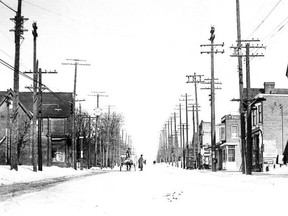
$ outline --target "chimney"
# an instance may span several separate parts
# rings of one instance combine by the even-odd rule
[[[273,94],[274,92],[275,86],[275,82],[264,82],[264,90],[265,94]]]

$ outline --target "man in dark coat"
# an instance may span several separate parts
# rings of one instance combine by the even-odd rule
[[[143,163],[144,161],[143,156],[142,154],[138,160],[138,166],[141,172],[142,170],[143,172]]]

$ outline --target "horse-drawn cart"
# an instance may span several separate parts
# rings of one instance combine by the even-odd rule
[[[128,157],[125,155],[121,155],[120,158],[120,171],[124,170],[123,169],[123,166],[126,166],[126,171],[131,171],[132,165],[134,168],[135,171],[136,169],[136,165],[134,161],[135,160],[135,158],[132,154],[130,157]],[[134,160],[133,159],[134,157]]]

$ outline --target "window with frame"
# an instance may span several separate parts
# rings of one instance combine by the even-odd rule
[[[221,127],[219,128],[220,132],[220,140],[225,140],[225,127]]]
[[[228,146],[228,156],[227,159],[228,157],[228,162],[235,162],[235,146]]]
[[[238,126],[236,125],[232,125],[231,128],[231,138],[238,138]]]
[[[259,105],[258,108],[258,123],[263,123],[262,109],[262,105]]]
[[[252,113],[252,125],[255,126],[256,126],[257,122],[257,110],[253,110]]]

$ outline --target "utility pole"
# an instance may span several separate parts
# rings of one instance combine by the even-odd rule
[[[73,100],[72,104],[73,106],[72,123],[72,158],[74,169],[77,170],[77,164],[76,162],[77,154],[75,140],[75,103],[76,95],[77,77],[77,69],[78,65],[81,66],[90,66],[90,64],[86,64],[80,63],[79,62],[87,61],[86,60],[74,59],[65,59],[68,61],[72,61],[75,63],[62,63],[62,65],[74,65],[75,69],[74,76],[74,85],[73,96]]]
[[[184,147],[185,140],[185,123],[182,123],[182,127],[183,141],[182,140],[183,146],[183,169],[186,169],[186,165],[185,150],[185,145]],[[187,128],[189,126],[187,125],[186,125]]]
[[[235,57],[245,57],[246,59],[246,98],[241,101],[243,108],[246,107],[246,139],[246,146],[244,146],[245,172],[248,175],[252,175],[252,163],[253,153],[252,132],[252,124],[251,120],[252,102],[253,98],[250,98],[250,90],[251,86],[250,77],[250,57],[264,57],[264,55],[263,54],[253,53],[250,54],[250,48],[256,48],[257,50],[263,48],[267,48],[262,45],[256,44],[258,45],[250,45],[251,42],[259,42],[261,41],[257,39],[253,39],[251,40],[241,40],[240,43],[246,43],[245,47],[246,51],[245,54],[243,54],[239,53],[238,49],[238,45],[237,43],[237,47],[232,46],[231,48],[234,48],[235,53],[230,56]],[[244,140],[245,138],[245,132],[244,134]],[[243,47],[241,44],[239,45]],[[245,126],[244,129],[245,131]]]
[[[32,33],[33,37],[33,110],[32,129],[32,161],[33,171],[36,172],[37,170],[36,159],[35,150],[35,146],[37,141],[36,130],[36,125],[38,106],[37,88],[38,76],[38,66],[36,51],[37,39],[38,35],[37,30],[37,23],[35,22],[34,21],[32,25],[33,29]]]
[[[190,104],[192,105],[192,123],[193,129],[192,144],[193,152],[195,159],[197,155],[196,147],[194,142],[194,138],[196,131],[196,125],[198,125],[198,123],[195,124],[195,106],[194,104]],[[198,139],[196,144],[197,145],[198,143]]]
[[[185,136],[185,132],[188,127],[185,122],[184,124],[183,121],[181,127],[180,125],[180,130],[183,130],[179,133],[182,133],[182,144],[183,148],[182,146],[183,162],[183,169],[186,169],[187,167],[187,158],[189,155],[187,153],[188,150],[186,144],[185,146],[186,141],[187,141]]]
[[[167,126],[165,122],[164,126],[163,131],[164,129],[163,135],[164,133],[164,144],[165,148],[164,153],[165,159],[165,163],[167,163],[168,159],[167,160],[168,155],[167,157],[168,147],[168,141],[167,130]]]
[[[59,73],[55,70],[53,71],[49,71],[45,70],[44,73],[40,67],[39,69],[39,62],[37,59],[35,69],[32,69],[36,72],[26,71],[23,73],[29,74],[33,73],[33,120],[34,122],[34,116],[37,120],[38,117],[38,138],[37,140],[36,133],[36,119],[35,122],[35,126],[33,122],[32,122],[33,127],[32,130],[32,164],[37,164],[36,163],[35,149],[34,152],[34,158],[33,155],[33,138],[34,140],[34,149],[37,142],[37,146],[38,166],[38,170],[41,171],[43,170],[43,163],[42,142],[42,90],[46,90],[42,83],[42,74],[55,74]],[[48,119],[47,126],[48,132],[47,137],[48,135],[47,150],[47,165],[51,167],[51,153],[50,132],[49,117]],[[37,165],[33,165],[33,166],[33,170],[37,168],[34,167],[35,166]],[[34,135],[33,134],[33,130],[35,130]],[[26,87],[29,88],[30,90],[30,87]]]
[[[183,148],[183,157],[185,161],[184,165],[185,164],[187,167],[186,158],[190,155],[188,154],[189,148],[189,138],[188,134],[189,136],[188,129],[189,125],[188,120],[188,101],[190,101],[193,99],[189,99],[187,98],[191,96],[192,95],[188,95],[187,93],[184,95],[180,95],[183,97],[185,97],[185,99],[183,100],[180,99],[180,101],[185,101],[185,105],[186,119],[186,146],[187,147]],[[184,147],[184,142],[183,145]],[[185,168],[187,168],[186,166]],[[183,135],[184,137],[184,134]]]
[[[41,171],[43,170],[43,163],[42,142],[42,104],[43,106],[42,99],[42,90],[46,90],[42,83],[42,74],[57,74],[57,70],[51,71],[49,71],[45,70],[44,73],[40,67],[39,69],[39,62],[37,59],[36,64],[36,65],[32,72],[30,71],[26,71],[23,73],[28,74],[34,73],[33,74],[33,110],[32,131],[32,159],[33,171],[37,170],[36,166],[37,162],[36,158],[35,149],[36,141],[37,143],[37,150],[38,166],[38,170]],[[47,166],[51,166],[51,162],[50,160],[51,156],[50,135],[50,124],[49,119],[48,117],[47,126],[47,131],[48,131],[47,135],[48,139],[47,146]],[[38,134],[36,137],[36,121],[38,118]],[[25,87],[29,89],[32,87]],[[33,136],[33,132],[34,130],[34,134]]]
[[[88,118],[89,124],[88,122],[89,126],[89,132],[88,136],[89,138],[88,147],[88,151],[87,166],[89,170],[91,167],[91,153],[90,155],[91,149],[91,116],[89,116]]]
[[[243,80],[242,61],[242,56],[240,55],[241,51],[241,33],[240,14],[240,5],[239,0],[236,0],[236,11],[237,31],[237,48],[238,64],[239,84],[239,97],[240,101],[239,106],[240,120],[241,140],[241,148],[242,168],[242,174],[245,174],[246,170],[245,159],[245,115],[243,107],[243,102],[242,104],[243,98]]]
[[[37,142],[38,168],[39,172],[43,170],[42,164],[43,166],[42,144],[42,72],[41,68],[39,69],[38,70],[39,64],[37,58],[37,39],[38,35],[37,31],[38,27],[36,22],[33,22],[32,26],[33,28],[32,34],[33,36],[33,72],[29,71],[30,72],[23,72],[26,73],[33,73],[33,110],[32,131],[32,159],[33,171],[37,172],[35,148],[36,142]],[[36,131],[36,120],[38,116],[38,139],[37,141]],[[45,71],[45,73],[57,73],[56,71],[50,72]],[[49,151],[49,145],[46,150]],[[38,94],[37,92],[37,88],[39,88],[38,90]],[[39,83],[39,87],[38,86]]]
[[[197,139],[197,135],[200,136],[197,130],[197,134],[196,132],[196,127],[198,130],[199,124],[199,122],[197,125],[196,119],[195,121],[196,104],[190,103],[192,104],[188,104],[188,108],[192,107],[192,110],[188,110],[188,111],[192,111],[192,122],[193,130],[192,143],[193,155],[195,159],[196,157],[197,164],[196,164],[199,169],[199,167],[201,159],[201,153],[200,149],[201,149],[200,145],[199,136]],[[199,117],[199,106],[200,108],[199,104],[197,107],[197,111],[196,115],[197,117],[197,112]],[[196,141],[195,143],[195,139],[196,137]],[[198,127],[196,126],[198,125]]]
[[[174,117],[170,116],[170,128],[171,132],[170,130],[171,136],[171,154],[172,166],[174,166],[174,146],[173,131],[173,118]]]
[[[15,52],[14,71],[13,102],[13,108],[12,129],[12,138],[13,140],[11,148],[11,163],[10,170],[14,169],[14,170],[18,171],[18,165],[17,148],[19,144],[19,109],[19,76],[20,54],[20,41],[23,34],[23,33],[28,30],[23,29],[23,27],[24,21],[28,20],[28,18],[24,18],[21,13],[22,4],[22,0],[18,0],[18,8],[15,17],[10,19],[11,20],[15,22],[15,29],[9,31],[14,31],[15,39]]]
[[[99,98],[102,97],[108,97],[108,95],[104,94],[106,92],[91,92],[95,94],[89,95],[90,96],[96,96],[97,98],[97,106],[95,112],[96,116],[95,135],[95,140],[94,157],[94,165],[96,168],[97,164],[97,154],[98,148],[97,150],[98,146],[98,129],[97,131],[99,117],[101,113],[101,109],[99,107]],[[100,151],[101,153],[101,149],[100,147]],[[100,156],[101,158],[101,155]]]
[[[184,162],[183,154],[184,146],[182,140],[182,117],[181,113],[182,115],[181,111],[182,107],[181,109],[181,103],[179,103],[179,117],[180,131],[180,147],[182,150],[182,158],[183,162]],[[183,164],[185,163],[183,163],[181,163],[181,167],[184,168]]]
[[[201,161],[201,158],[197,158],[201,156],[199,153],[200,153],[200,149],[199,134],[199,128],[198,130],[199,125],[199,121],[198,104],[197,87],[197,85],[203,82],[201,79],[204,75],[197,75],[195,72],[194,75],[186,75],[186,76],[188,79],[189,80],[185,83],[194,83],[195,96],[196,108],[196,129],[194,123],[193,125],[193,131],[197,133],[196,136],[195,135],[195,133],[193,133],[193,137],[194,135],[196,138],[196,144],[194,143],[194,157],[199,159],[195,161]],[[199,167],[199,163],[197,163],[198,169]],[[193,117],[194,115],[194,110],[193,112]],[[194,138],[193,141],[194,142]],[[193,107],[194,109],[194,106]]]
[[[214,78],[214,54],[220,53],[223,54],[225,50],[219,51],[217,49],[215,50],[214,51],[214,47],[220,46],[222,47],[224,46],[224,42],[223,44],[214,44],[215,34],[215,27],[212,26],[210,32],[210,38],[211,44],[200,45],[200,47],[209,46],[210,46],[211,50],[209,51],[202,51],[201,54],[205,53],[210,54],[211,54],[211,145],[212,153],[211,151],[212,167],[212,171],[215,172],[216,172],[216,165],[217,161],[216,156],[216,143],[215,124],[215,105]]]
[[[108,107],[108,116],[107,125],[107,129],[106,144],[106,167],[108,167],[108,158],[109,154],[110,140],[110,104]]]
[[[79,157],[80,166],[80,170],[83,170],[83,138],[83,129],[82,131],[83,125],[83,119],[88,116],[82,115],[81,104],[81,102],[85,101],[85,99],[78,99],[74,101],[77,102],[79,102],[79,112],[77,116],[78,117],[78,121],[76,125],[78,128],[75,127],[75,133],[77,134],[77,138],[75,135],[75,140],[81,141],[80,142],[79,146],[80,148]],[[77,145],[78,143],[75,144],[76,152],[76,162],[77,160]],[[77,121],[76,118],[75,120]],[[77,166],[77,163],[76,164]]]
[[[170,166],[171,160],[171,148],[172,150],[171,145],[172,147],[171,143],[170,130],[170,120],[168,117],[167,126],[168,137],[167,135],[168,141],[168,162]]]
[[[84,139],[83,135],[82,128],[83,127],[82,122],[83,124],[82,120],[82,116],[81,118],[82,112],[81,107],[81,103],[79,103],[79,126],[80,124],[79,131],[80,147],[80,170],[83,170],[83,137]]]
[[[42,162],[43,164],[42,155],[42,71],[40,67],[39,69],[39,93],[38,114],[38,149],[38,170],[41,171],[42,171]],[[37,61],[37,65],[38,67],[38,63]]]
[[[178,148],[178,141],[177,137],[178,137],[177,133],[177,129],[176,116],[176,112],[174,112],[174,135],[175,133],[174,137],[175,135],[174,140],[174,145],[175,143],[174,148],[174,154],[175,166],[177,167],[179,166],[178,161],[178,153],[179,155],[178,151],[179,153]]]

